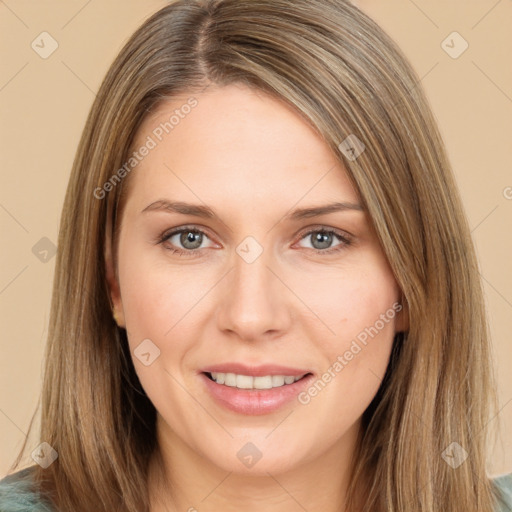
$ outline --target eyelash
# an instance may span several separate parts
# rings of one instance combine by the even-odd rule
[[[330,254],[339,252],[352,244],[352,240],[347,234],[332,228],[321,227],[317,227],[304,233],[302,233],[299,240],[301,240],[315,233],[321,233],[331,235],[335,235],[342,243],[332,248],[321,250],[322,249],[307,248],[318,254]],[[162,245],[173,236],[185,232],[199,233],[209,238],[207,232],[192,226],[184,226],[177,229],[163,233],[159,238],[157,242]],[[182,250],[184,249],[166,247],[166,249],[181,257],[187,257],[195,255],[200,249]]]

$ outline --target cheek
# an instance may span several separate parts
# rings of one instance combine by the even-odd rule
[[[303,294],[309,289],[307,297],[313,301],[312,309],[323,322],[314,317],[304,325],[309,331],[309,338],[316,340],[316,347],[323,361],[318,382],[303,397],[302,403],[307,404],[311,398],[312,409],[327,407],[347,413],[347,417],[336,419],[342,423],[358,417],[362,414],[375,395],[385,374],[393,344],[396,318],[400,308],[398,302],[399,290],[392,273],[384,260],[373,258],[372,263],[361,261],[361,267],[353,266],[349,269],[333,269],[321,279],[309,279],[303,283]],[[328,292],[324,283],[329,283]]]
[[[398,287],[391,271],[383,259],[374,257],[360,260],[357,264],[326,267],[314,273],[308,272],[290,273],[286,278],[291,288],[306,306],[304,318],[311,329],[315,329],[316,333],[311,339],[320,339],[328,353],[343,348],[343,344],[359,335],[376,324],[379,331],[387,332],[393,329],[396,312],[393,308],[399,297]],[[381,315],[384,315],[385,325],[382,325]]]
[[[335,327],[338,342],[331,344],[328,348],[331,360],[336,360],[343,365],[342,371],[345,375],[345,379],[349,379],[352,385],[359,385],[363,388],[369,386],[372,390],[378,383],[378,379],[383,377],[389,358],[395,334],[395,320],[399,308],[397,300],[398,296],[397,288],[393,277],[386,272],[375,271],[346,282],[346,291],[340,299],[343,304]]]
[[[175,329],[185,325],[193,325],[198,312],[193,309],[198,305],[208,288],[208,272],[197,268],[193,273],[184,271],[176,265],[170,266],[162,259],[157,261],[141,251],[128,253],[124,252],[126,256],[119,261],[119,276],[123,306],[126,322],[127,330],[133,338],[148,337],[153,337],[163,342],[170,337]]]
[[[185,272],[177,266],[172,267],[147,256],[147,249],[137,250],[135,243],[130,251],[124,251],[123,256],[119,258],[119,279],[129,345],[134,367],[143,388],[158,411],[167,418],[177,415],[181,417],[193,417],[195,421],[200,422],[205,411],[190,409],[190,400],[183,400],[183,390],[180,385],[183,365],[197,338],[193,332],[199,321],[200,301],[206,290],[207,276],[197,275],[197,279],[190,279],[192,272]],[[146,360],[142,355],[146,353],[150,354]]]

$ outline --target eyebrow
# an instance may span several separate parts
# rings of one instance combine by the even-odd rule
[[[214,210],[207,206],[194,204],[178,201],[159,200],[152,203],[142,210],[141,214],[152,211],[166,211],[172,213],[176,213],[206,218],[212,218],[216,217]],[[348,202],[337,202],[320,206],[296,209],[284,216],[284,220],[290,220],[294,221],[328,214],[336,212],[353,211],[364,211],[364,209],[360,204]]]

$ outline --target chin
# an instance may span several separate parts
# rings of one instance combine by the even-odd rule
[[[254,441],[238,441],[233,443],[219,454],[213,453],[207,455],[213,464],[225,471],[245,476],[249,475],[267,477],[268,473],[273,474],[280,474],[288,472],[301,465],[305,460],[299,455],[299,450],[290,445],[284,446],[282,442],[278,442],[277,446],[265,439],[254,436]],[[304,450],[304,445],[300,443],[301,451]],[[235,456],[229,456],[232,452]]]

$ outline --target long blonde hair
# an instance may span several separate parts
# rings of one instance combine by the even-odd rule
[[[396,339],[386,375],[373,402],[366,411],[350,486],[348,507],[357,488],[363,489],[364,510],[397,512],[492,511],[496,500],[493,487],[486,474],[487,422],[497,408],[485,308],[475,252],[445,149],[417,76],[393,41],[366,15],[344,0],[178,0],[170,3],[147,20],[128,41],[106,75],[92,107],[76,155],[62,213],[41,403],[41,438],[60,454],[46,470],[36,466],[35,481],[60,511],[147,512],[149,458],[158,451],[155,429],[156,410],[140,385],[131,360],[125,332],[112,319],[105,270],[105,247],[114,236],[122,184],[103,194],[96,193],[129,158],[134,137],[142,121],[166,99],[183,92],[192,94],[210,83],[221,86],[241,82],[288,102],[339,156],[368,211],[407,305],[410,330]],[[442,452],[455,441],[470,454],[456,470],[443,460]],[[351,134],[364,142],[366,149],[357,159],[347,158],[337,146]]]

